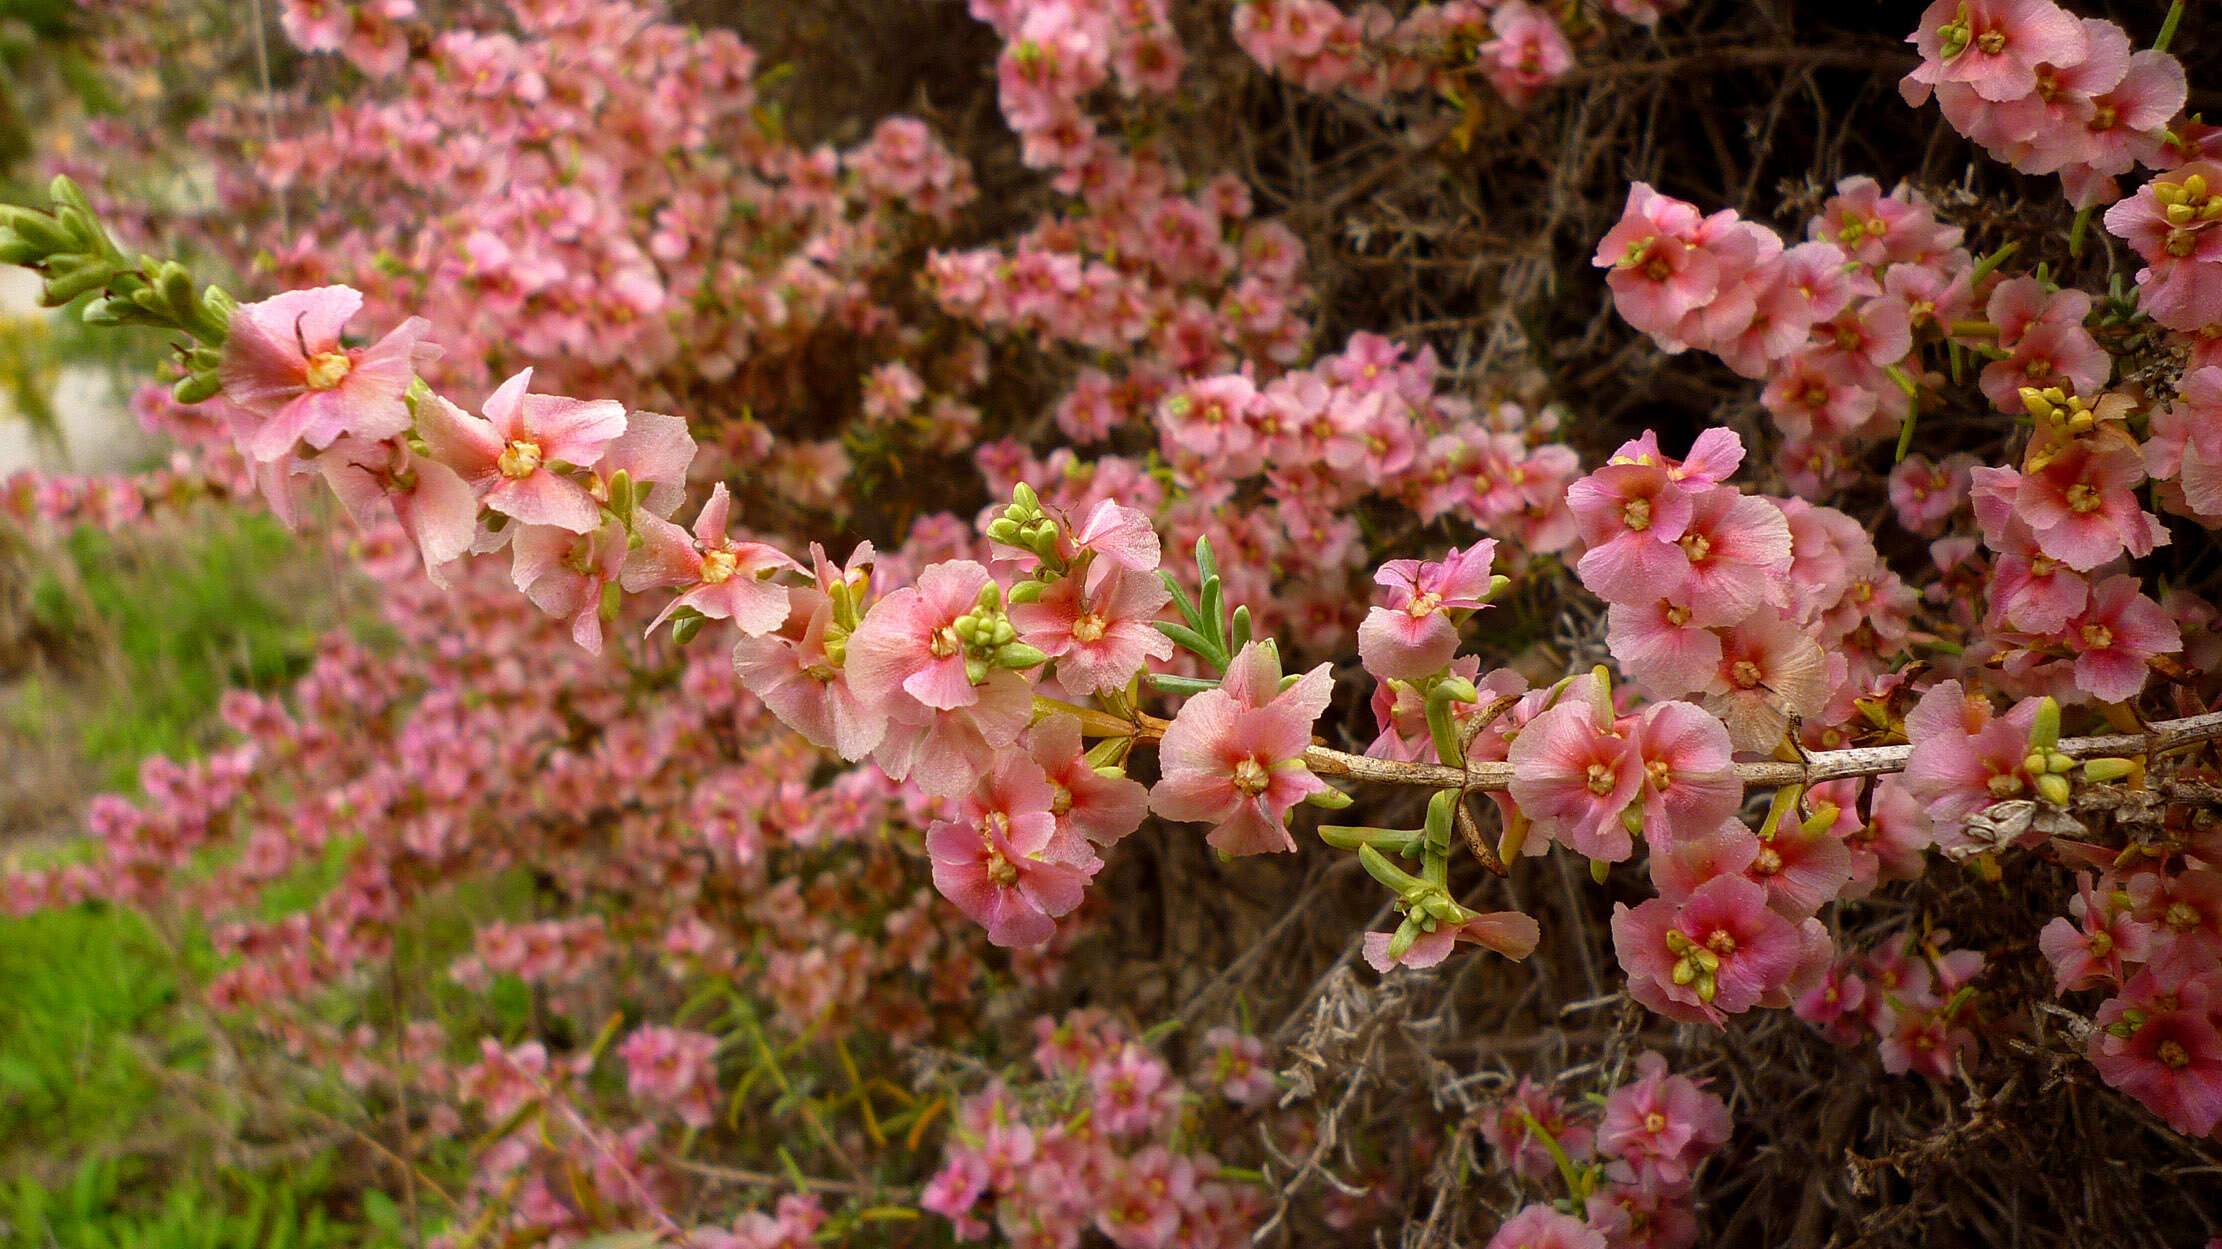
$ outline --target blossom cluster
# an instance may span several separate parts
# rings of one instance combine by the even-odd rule
[[[1488,1242],[1492,1249],[1547,1245],[1565,1249],[1685,1249],[1697,1241],[1698,1227],[1692,1205],[1696,1173],[1730,1138],[1732,1124],[1728,1106],[1696,1080],[1670,1072],[1665,1056],[1648,1050],[1635,1058],[1635,1075],[1598,1098],[1595,1117],[1525,1077],[1484,1113],[1481,1131],[1494,1150],[1496,1165],[1529,1182],[1564,1179],[1576,1204],[1574,1215],[1548,1204],[1527,1205],[1506,1220]]]

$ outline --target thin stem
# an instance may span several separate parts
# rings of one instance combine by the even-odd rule
[[[2157,52],[2167,53],[2176,33],[2186,6],[2183,0],[2173,0],[2162,26],[2154,42],[2153,49]]]
[[[1510,763],[1473,761],[1461,769],[1432,764],[1370,758],[1315,745],[1303,757],[1314,774],[1378,783],[1409,785],[1438,789],[1500,790],[1507,789],[1514,773]],[[1763,761],[1734,764],[1735,773],[1747,787],[1776,787],[1858,777],[1878,776],[1904,771],[1911,747],[1907,745],[1854,748],[1811,754],[1802,762]],[[2186,746],[2222,739],[2222,711],[2155,723],[2142,733],[2063,738],[2056,750],[2072,758],[2153,756]]]

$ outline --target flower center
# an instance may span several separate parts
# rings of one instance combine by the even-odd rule
[[[710,585],[722,584],[733,576],[737,568],[738,558],[733,552],[725,550],[715,550],[705,554],[701,579],[703,583]]]
[[[2114,943],[2109,933],[2104,930],[2091,933],[2087,941],[2087,947],[2094,956],[2105,957],[2113,951]]]
[[[959,654],[964,646],[952,623],[934,631],[929,641],[929,651],[936,659],[945,659]]]
[[[315,391],[329,391],[339,387],[351,371],[352,365],[349,358],[344,352],[321,352],[308,359],[305,381],[308,388]]]
[[[2009,797],[2022,791],[2023,783],[2019,776],[2009,773],[2000,773],[1990,776],[1985,786],[1993,796],[1999,798]]]
[[[1660,1112],[1654,1111],[1647,1114],[1643,1120],[1643,1124],[1646,1131],[1652,1134],[1662,1133],[1666,1126],[1666,1117]]]
[[[1098,614],[1090,613],[1079,616],[1074,622],[1071,629],[1071,636],[1076,642],[1092,643],[1100,640],[1105,634],[1107,627],[1106,621]]]
[[[1236,764],[1232,773],[1232,783],[1235,789],[1247,796],[1254,797],[1267,789],[1271,780],[1268,771],[1255,757],[1246,757]]]
[[[1670,625],[1679,628],[1687,625],[1693,615],[1688,608],[1677,605],[1669,605],[1663,616]]]
[[[1752,870],[1759,875],[1768,876],[1779,874],[1784,868],[1784,863],[1778,851],[1772,845],[1762,847],[1755,859]]]
[[[2101,505],[2101,498],[2097,490],[2084,483],[2077,483],[2066,490],[2066,498],[2069,509],[2077,514],[2087,514],[2097,510]]]
[[[1684,536],[1679,542],[1692,563],[1703,562],[1709,558],[1710,546],[1709,538],[1702,534],[1693,532]]]
[[[1984,32],[1975,38],[1975,46],[1986,55],[1995,55],[2002,53],[2007,45],[2007,39],[2003,31],[1993,28]]]
[[[501,453],[497,462],[498,469],[503,476],[513,479],[520,479],[530,475],[539,469],[542,463],[542,450],[536,442],[520,439],[510,442]]]
[[[1732,684],[1741,689],[1750,689],[1759,685],[1763,677],[1763,673],[1757,664],[1748,659],[1736,661],[1729,669],[1729,676]]]
[[[1617,784],[1616,770],[1610,765],[1602,763],[1592,763],[1587,770],[1587,787],[1594,795],[1607,796],[1613,792]]]
[[[1050,806],[1051,813],[1055,816],[1062,817],[1070,813],[1074,804],[1073,793],[1066,787],[1053,780],[1050,783],[1052,791],[1052,798]]]
[[[2170,927],[2180,930],[2188,930],[2199,926],[2201,916],[2196,909],[2180,900],[2170,905],[2163,919]]]
[[[2155,1054],[2162,1064],[2173,1070],[2179,1070],[2189,1065],[2190,1057],[2184,1046],[2178,1041],[2171,1039],[2160,1042],[2156,1047]]]
[[[2093,650],[2102,650],[2111,647],[2114,639],[2110,629],[2106,626],[2095,624],[2082,625],[2081,634],[2087,648]]]
[[[987,877],[997,885],[1006,888],[1014,886],[1019,878],[1019,870],[1000,851],[990,851],[984,866]]]
[[[1632,531],[1644,531],[1650,526],[1652,517],[1651,501],[1643,497],[1628,501],[1623,510],[1624,524]]]
[[[1738,948],[1736,940],[1728,931],[1721,929],[1712,933],[1705,942],[1706,948],[1719,956],[1725,957],[1734,954]]]

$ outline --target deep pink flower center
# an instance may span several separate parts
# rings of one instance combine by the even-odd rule
[[[506,478],[521,479],[538,470],[543,462],[542,450],[536,442],[524,439],[510,441],[497,459],[498,470]]]
[[[344,352],[334,351],[315,354],[308,359],[304,382],[311,391],[330,391],[340,386],[351,371],[352,362]]]
[[[1768,876],[1779,874],[1785,866],[1781,856],[1777,849],[1771,845],[1762,847],[1753,863],[1753,871],[1759,875]]]

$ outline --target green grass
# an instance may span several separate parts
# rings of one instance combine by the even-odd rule
[[[41,625],[99,658],[111,671],[95,707],[87,708],[85,683],[47,676],[31,679],[18,693],[14,715],[24,730],[74,733],[82,756],[109,787],[129,788],[142,758],[157,753],[184,760],[199,754],[214,732],[213,713],[225,689],[275,690],[304,673],[314,658],[318,634],[334,615],[331,589],[301,590],[314,571],[305,565],[299,541],[267,516],[209,511],[202,527],[180,537],[122,539],[82,526],[65,540],[70,567],[45,573],[34,588],[32,613]]]

